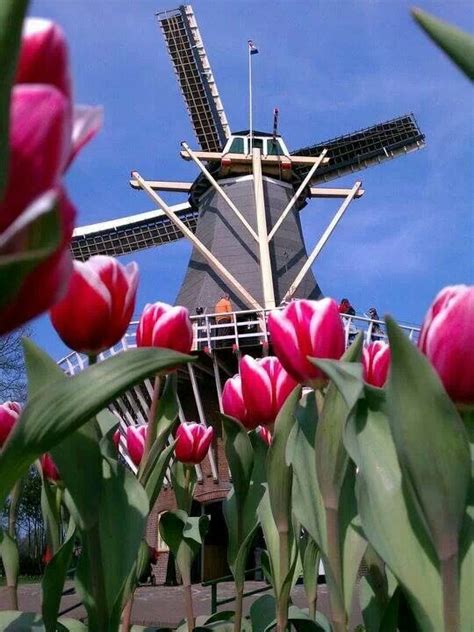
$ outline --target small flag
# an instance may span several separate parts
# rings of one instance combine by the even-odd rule
[[[258,53],[259,51],[257,47],[254,44],[252,40],[248,40],[249,52],[250,55],[253,55]]]

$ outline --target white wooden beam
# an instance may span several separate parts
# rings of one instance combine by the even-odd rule
[[[259,239],[257,234],[229,197],[203,164],[196,155],[185,142],[181,143],[185,150],[201,171],[214,189],[218,192],[231,209],[241,222],[255,240],[256,242]]]
[[[326,243],[351,202],[354,198],[361,185],[360,180],[353,185],[348,194],[326,229],[292,284],[282,300],[287,301],[292,297],[311,267],[314,261],[319,254]]]
[[[281,214],[279,218],[268,236],[268,241],[269,243],[288,214],[293,208],[296,202],[310,181],[319,166],[326,156],[327,149],[324,149],[318,158],[318,159],[312,166],[296,191]]]
[[[193,182],[168,181],[148,180],[147,182],[152,189],[160,191],[181,192],[190,192]],[[133,177],[129,181],[130,186],[135,189],[141,189],[139,184]]]
[[[260,260],[260,267],[265,310],[275,308],[275,301],[272,271],[268,239],[264,193],[263,188],[261,157],[260,148],[253,148],[252,152],[254,191],[257,222],[258,237]]]
[[[309,197],[314,198],[344,198],[350,193],[350,189],[344,188],[333,188],[315,187],[311,187]],[[365,192],[365,190],[361,188],[354,197],[359,199]]]
[[[221,152],[211,152],[195,151],[194,154],[198,159],[206,162],[213,161],[220,161],[224,157],[232,162],[252,164],[252,155],[228,153],[224,154]],[[262,164],[273,164],[278,165],[285,161],[297,165],[311,165],[318,161],[319,157],[303,156],[288,156],[262,155],[261,160]],[[181,151],[180,154],[183,159],[188,160],[192,160],[187,151]],[[329,158],[324,158],[322,164],[325,164],[329,162]]]
[[[196,236],[179,218],[158,194],[154,191],[151,188],[138,172],[134,171],[132,175],[140,184],[141,188],[155,201],[167,216],[193,244],[206,260],[210,266],[239,297],[251,308],[262,310],[262,306],[258,302],[237,280],[202,243]]]

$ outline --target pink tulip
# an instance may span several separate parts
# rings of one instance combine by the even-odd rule
[[[127,450],[131,460],[138,467],[143,456],[144,449],[147,431],[147,425],[141,425],[139,426],[128,426],[126,436]]]
[[[386,382],[391,359],[390,348],[387,343],[381,341],[377,341],[371,343],[363,349],[363,379],[369,384],[373,386],[382,388]]]
[[[118,450],[119,450],[120,443],[121,433],[120,429],[117,429],[114,433],[112,439],[114,445],[117,451]]]
[[[17,402],[8,401],[0,405],[0,448],[3,446],[8,436],[13,428],[19,417],[21,412],[21,405]]]
[[[44,478],[52,482],[57,482],[60,478],[59,472],[56,465],[53,460],[49,453],[45,453],[40,457],[40,461],[43,474]]]
[[[176,438],[175,453],[177,460],[189,465],[198,464],[204,459],[208,451],[214,435],[213,427],[206,428],[203,424],[194,423],[181,423],[176,432]]]
[[[91,257],[86,263],[74,261],[74,270],[65,297],[51,309],[51,321],[61,338],[71,349],[90,354],[96,354],[111,347],[121,339],[126,331],[133,313],[138,282],[138,268],[134,262],[123,267],[114,257],[100,256]]]
[[[455,403],[474,405],[474,286],[459,285],[447,287],[440,291],[427,313],[422,327],[418,344],[419,348],[429,359],[438,373],[446,390]]]
[[[138,347],[159,347],[171,349],[183,353],[189,353],[191,349],[193,340],[193,333],[188,311],[186,308],[178,306],[173,307],[165,303],[158,302],[153,304],[147,304],[144,309],[140,319],[136,334],[136,342]]]
[[[71,82],[69,64],[68,46],[63,32],[60,27],[49,20],[41,18],[29,18],[24,21],[21,47],[17,67],[15,83],[22,83],[47,84],[57,87],[69,100],[71,97]]]
[[[245,427],[250,428],[252,427],[247,418],[247,410],[243,398],[241,376],[237,374],[233,377],[228,379],[225,384],[222,394],[222,402],[223,412],[227,415],[233,417],[241,422]]]
[[[323,359],[339,359],[344,352],[345,344],[344,331],[337,304],[333,299],[327,298],[316,301],[304,300],[292,301],[283,311],[273,311],[268,318],[268,327],[275,352],[287,372],[300,383],[308,384],[316,388],[323,386],[328,380],[323,372],[308,361],[308,357]]]
[[[259,426],[256,431],[259,437],[269,446],[271,446],[272,441],[272,437],[271,433],[266,426]]]
[[[222,399],[224,413],[237,419],[248,429],[255,429],[258,425],[273,424],[278,413],[291,391],[297,386],[297,382],[285,371],[277,357],[268,357],[257,360],[249,356],[244,356],[240,364],[240,376],[235,376],[227,381],[224,387]]]
[[[62,188],[61,179],[65,170],[79,150],[98,130],[101,124],[101,109],[88,107],[72,108],[67,49],[61,30],[49,21],[35,19],[26,21],[17,69],[16,84],[12,91],[10,109],[10,150],[8,178],[3,196],[0,200],[0,258],[28,258],[38,236],[50,229],[51,221],[46,218],[55,205],[59,227],[59,241],[51,245],[51,250],[38,262],[31,258],[32,268],[25,272],[14,292],[0,309],[0,335],[14,329],[28,320],[48,309],[64,295],[73,268],[69,246],[74,226],[75,210]]]

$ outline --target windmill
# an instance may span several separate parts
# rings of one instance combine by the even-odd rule
[[[131,186],[145,191],[158,207],[153,211],[80,228],[75,231],[72,246],[74,257],[84,260],[94,254],[120,255],[186,238],[192,243],[193,248],[185,277],[176,301],[194,311],[197,306],[210,312],[222,293],[228,293],[237,310],[269,309],[293,297],[317,298],[322,294],[310,268],[350,204],[364,193],[359,181],[349,189],[321,187],[321,184],[421,148],[425,140],[412,113],[323,142],[318,142],[296,151],[289,151],[281,135],[253,130],[231,131],[192,8],[187,5],[174,10],[157,13],[157,17],[199,147],[196,151],[183,142],[180,156],[195,163],[199,171],[194,183],[146,180],[137,172],[132,173]],[[309,198],[333,198],[340,201],[340,206],[320,239],[308,255],[302,233],[300,212]],[[168,206],[159,194],[164,191],[188,193],[188,203]]]
[[[312,265],[353,200],[360,199],[364,192],[359,180],[350,188],[323,186],[327,182],[419,149],[424,145],[424,137],[411,113],[367,128],[290,152],[275,123],[272,132],[253,130],[231,131],[191,5],[156,14],[199,147],[196,151],[183,141],[180,155],[197,166],[198,174],[193,182],[149,180],[134,171],[130,181],[132,187],[147,193],[157,206],[156,210],[75,229],[71,250],[75,258],[84,260],[97,253],[118,256],[188,238],[193,247],[186,273],[176,301],[194,312],[197,307],[204,307],[204,316],[193,316],[196,332],[198,359],[179,375],[179,414],[181,421],[195,419],[220,426],[217,412],[221,407],[222,380],[236,372],[241,346],[255,356],[265,353],[269,343],[265,322],[266,311],[294,297],[319,298],[321,291],[311,269]],[[202,579],[225,575],[226,570],[219,567],[219,560],[225,560],[225,543],[220,540],[225,532],[219,501],[226,497],[229,487],[229,476],[221,443],[217,442],[208,459],[196,470],[200,486],[196,495],[204,511],[212,513],[215,530],[209,536],[212,546],[203,550],[203,568],[213,568]],[[299,213],[311,198],[334,199],[339,206],[318,242],[308,254],[305,246]],[[152,391],[150,379],[118,398],[111,407],[121,420],[121,426],[146,422]],[[212,314],[217,298],[228,293],[235,307],[231,329],[216,322]],[[148,541],[155,546],[158,513],[173,506],[172,492],[167,487],[160,496],[148,528]],[[75,373],[85,367],[85,359],[73,352],[59,363],[69,373]],[[104,356],[135,346],[133,323],[126,337]],[[161,196],[162,192],[186,193],[189,201],[169,206]],[[356,316],[357,327],[366,329],[367,339],[371,337],[371,322]],[[417,335],[414,327],[407,332],[412,337]],[[349,319],[346,323],[346,335],[349,339]]]

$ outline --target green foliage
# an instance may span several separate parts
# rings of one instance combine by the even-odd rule
[[[35,613],[12,611],[4,611],[0,613],[0,629],[10,632],[47,632],[47,629],[41,616]],[[57,632],[87,632],[88,628],[81,622],[73,619],[65,618],[59,618],[57,626]]]
[[[427,34],[450,58],[467,76],[471,81],[474,80],[474,37],[442,20],[437,19],[430,14],[419,9],[413,9],[412,14],[414,18],[421,27]]]
[[[25,473],[30,463],[43,453],[48,451],[84,424],[130,387],[152,374],[190,360],[189,356],[162,349],[141,348],[111,357],[100,363],[89,367],[70,379],[53,381],[46,391],[38,392],[32,396],[0,456],[0,499],[4,500],[15,480]],[[28,354],[31,363],[34,351]],[[34,345],[30,341],[29,346],[34,350]],[[36,370],[28,371],[29,375]]]
[[[3,0],[0,4],[0,66],[3,70],[0,74],[0,198],[1,200],[7,177],[9,153],[9,127],[10,93],[15,74],[22,29],[23,20],[27,12],[28,0]]]
[[[43,599],[42,604],[42,614],[46,632],[55,632],[58,615],[67,572],[70,564],[76,535],[76,528],[73,520],[71,519],[65,539],[61,546],[47,565],[46,565],[42,582]]]
[[[15,539],[7,532],[0,529],[0,554],[5,571],[7,586],[15,586],[17,585],[19,570],[19,557],[17,544]]]

